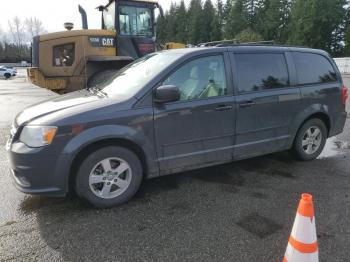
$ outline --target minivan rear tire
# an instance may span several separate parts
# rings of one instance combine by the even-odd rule
[[[97,150],[91,153],[82,161],[77,174],[75,184],[75,191],[80,198],[89,204],[97,208],[108,208],[122,204],[130,200],[138,190],[142,181],[143,175],[142,165],[136,154],[127,148],[116,146],[109,146]],[[125,176],[120,181],[129,184],[123,189],[118,187],[117,182],[121,175]],[[110,197],[103,197],[103,188],[109,183]],[[113,170],[117,170],[122,163],[126,166],[126,172],[118,174]],[[107,161],[110,165],[111,171],[106,172],[103,167]],[[92,177],[99,179],[95,184],[92,184]],[[112,165],[114,160],[117,166],[113,169]],[[118,190],[122,192],[120,194],[116,194]],[[130,177],[126,179],[128,174]]]
[[[291,151],[296,158],[302,161],[307,161],[316,159],[321,153],[325,145],[328,135],[327,127],[323,121],[317,118],[314,118],[307,121],[300,127],[294,140],[293,146]],[[317,142],[317,136],[313,135],[312,139],[308,139],[309,134],[317,133],[317,129],[320,133],[321,138],[319,142]],[[308,145],[304,145],[308,140],[311,145],[310,153],[307,153]],[[314,144],[320,143],[316,150],[316,148],[313,149],[315,150],[313,153],[312,146],[313,142]]]

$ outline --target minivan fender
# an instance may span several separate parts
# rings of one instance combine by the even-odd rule
[[[159,175],[159,169],[156,161],[155,149],[154,151],[153,145],[150,140],[145,134],[138,130],[127,126],[117,125],[105,125],[101,126],[93,127],[82,132],[69,141],[67,145],[64,148],[58,159],[56,167],[57,176],[66,178],[62,182],[68,193],[69,178],[70,172],[74,161],[80,152],[90,145],[111,139],[120,139],[129,141],[138,146],[143,152],[146,163],[148,176],[155,176]]]
[[[294,140],[297,133],[300,128],[305,121],[314,117],[315,115],[315,118],[322,118],[320,119],[324,121],[326,120],[328,121],[324,123],[328,128],[329,131],[331,127],[330,122],[329,109],[327,105],[316,103],[318,104],[313,104],[307,107],[303,110],[298,113],[294,118],[291,127],[290,135],[291,133],[291,138],[289,142],[289,149],[293,144]]]
[[[89,144],[93,143],[100,140],[111,138],[118,138],[130,140],[139,145],[140,147],[145,148],[149,147],[153,148],[148,139],[144,134],[136,129],[127,126],[117,125],[105,125],[93,127],[83,131],[78,135],[73,138],[65,147],[62,153],[65,154],[71,154],[75,152]]]

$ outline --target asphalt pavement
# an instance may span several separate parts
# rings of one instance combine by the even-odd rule
[[[343,134],[328,140],[326,148],[319,159],[309,162],[300,162],[293,159],[288,153],[284,152],[209,168],[144,181],[135,198],[130,202],[122,206],[106,210],[97,210],[86,206],[73,196],[62,198],[51,198],[26,195],[17,191],[12,184],[4,147],[12,120],[17,113],[29,105],[54,96],[51,92],[26,83],[24,79],[0,80],[0,261],[239,261],[281,261],[283,257],[293,223],[301,192],[311,192],[314,198],[320,257],[320,261],[349,261],[350,231],[350,120],[348,120]]]

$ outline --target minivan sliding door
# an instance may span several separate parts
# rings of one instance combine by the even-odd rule
[[[288,66],[288,60],[285,53],[281,52],[272,53],[239,53],[231,54],[231,58],[233,66],[233,75],[235,86],[237,112],[236,123],[236,135],[234,153],[234,159],[240,159],[260,155],[286,149],[291,136],[290,128],[292,124],[293,118],[299,110],[300,98],[300,92],[299,88],[291,86],[291,77],[294,73],[294,69]]]

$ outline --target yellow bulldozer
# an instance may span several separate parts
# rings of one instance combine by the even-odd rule
[[[100,78],[104,76],[103,73],[107,71],[114,72],[136,59],[159,49],[159,45],[155,43],[155,9],[159,9],[160,16],[164,12],[156,0],[109,0],[108,4],[97,8],[102,14],[102,29],[88,29],[87,17],[84,9],[79,5],[79,9],[82,19],[82,30],[73,30],[73,23],[65,23],[66,31],[46,34],[34,37],[32,45],[32,67],[27,70],[29,80],[34,84],[61,94],[70,92],[91,86]],[[185,45],[177,43],[170,43],[163,46],[166,48],[178,48],[185,47]]]

